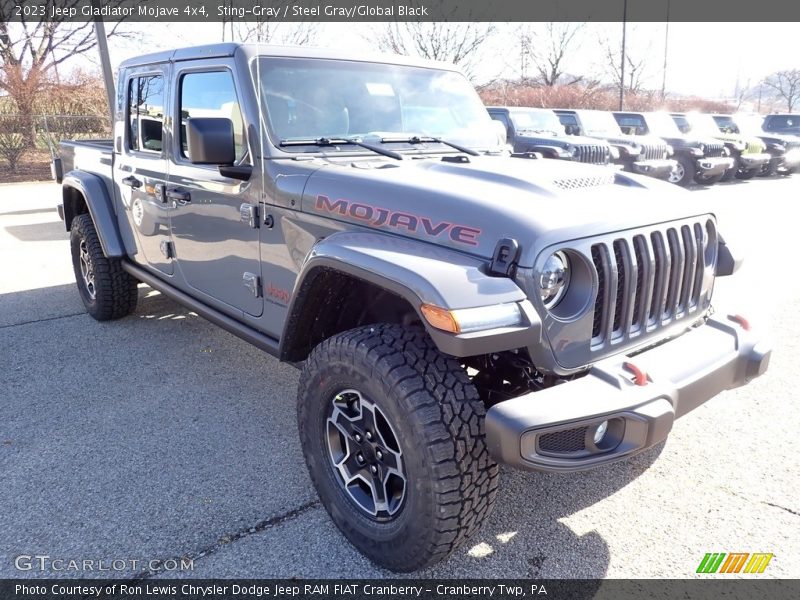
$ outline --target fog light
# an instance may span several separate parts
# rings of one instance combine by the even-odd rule
[[[599,424],[595,430],[594,434],[593,439],[595,445],[599,445],[603,439],[607,431],[608,427],[608,421],[604,421]]]

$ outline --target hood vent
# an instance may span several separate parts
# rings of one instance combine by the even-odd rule
[[[604,173],[599,175],[576,177],[552,180],[553,185],[564,190],[569,190],[604,186],[613,184],[615,180],[615,173]]]

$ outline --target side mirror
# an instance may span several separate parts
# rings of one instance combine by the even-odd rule
[[[231,165],[235,160],[235,149],[233,125],[232,120],[225,118],[189,118],[186,122],[186,132],[188,147],[188,158],[194,164]]]
[[[507,143],[508,137],[508,132],[505,124],[500,121],[493,119],[492,124],[497,135],[498,145],[503,145]]]

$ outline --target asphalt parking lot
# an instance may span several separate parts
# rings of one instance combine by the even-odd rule
[[[17,570],[15,557],[29,554],[84,561],[193,559],[193,569],[182,572],[147,572],[144,576],[239,577],[388,577],[345,542],[319,504],[305,468],[296,435],[295,394],[298,373],[141,285],[138,312],[118,322],[97,323],[84,313],[73,281],[66,233],[55,212],[60,194],[57,184],[0,185],[0,551],[0,577],[57,576],[52,570]],[[789,178],[737,182],[691,192],[699,201],[712,204],[728,244],[744,248],[748,259],[736,277],[717,281],[716,304],[732,307],[771,332],[775,350],[769,373],[748,387],[722,394],[678,422],[664,447],[610,467],[568,476],[505,471],[494,513],[474,539],[443,564],[416,575],[440,577],[690,577],[706,552],[767,552],[775,555],[763,577],[797,577],[800,570],[800,461],[796,446],[800,419],[796,371],[800,355],[800,290],[798,262],[800,175]],[[83,573],[96,576],[133,575],[127,571]]]

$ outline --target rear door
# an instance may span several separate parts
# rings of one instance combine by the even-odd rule
[[[221,175],[216,165],[192,165],[188,151],[185,128],[186,120],[195,117],[230,118],[234,124],[237,165],[252,164],[252,156],[248,145],[235,72],[231,58],[175,63],[173,80],[173,143],[169,154],[170,176],[167,194],[171,203],[171,227],[179,271],[186,285],[210,304],[231,313],[241,312],[258,317],[263,312],[258,220],[244,218],[247,206],[258,206],[258,176],[244,182]]]
[[[166,144],[169,138],[164,123],[169,65],[165,63],[160,65],[150,65],[126,70],[121,85],[125,95],[125,108],[124,131],[115,137],[116,160],[114,166],[114,179],[120,192],[121,202],[124,212],[123,219],[135,235],[137,250],[133,257],[136,262],[150,266],[166,274],[173,274],[173,264],[170,258],[169,209],[163,194],[167,176]]]

